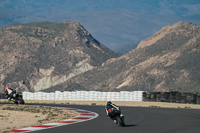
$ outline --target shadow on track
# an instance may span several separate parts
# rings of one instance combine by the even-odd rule
[[[139,125],[128,124],[123,127],[134,127]]]

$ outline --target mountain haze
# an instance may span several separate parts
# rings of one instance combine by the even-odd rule
[[[151,37],[147,39],[140,42],[136,49],[135,49],[121,57],[109,59],[99,67],[93,69],[75,77],[60,85],[48,89],[45,91],[50,91],[58,89],[63,91],[64,90],[87,90],[110,91],[130,90],[132,91],[136,90],[153,91],[183,91],[200,92],[200,61],[199,63],[200,55],[200,26],[190,23],[180,22],[173,25],[164,27],[158,32]]]
[[[0,74],[0,85],[2,90],[6,84],[19,90],[37,91],[54,86],[60,84],[77,75],[92,69],[95,67],[99,66],[109,58],[117,57],[117,55],[109,49],[92,37],[92,36],[80,23],[74,22],[70,22],[66,21],[62,23],[42,22],[32,23],[8,26],[0,30]]]
[[[27,0],[0,0],[0,27],[7,26],[11,24],[23,24],[33,22],[48,21],[60,23],[64,20],[76,21],[81,23],[96,39],[105,45],[109,48],[113,50],[124,45],[132,43],[137,44],[141,41],[154,34],[163,27],[167,25],[171,25],[179,21],[185,21],[194,23],[200,25],[200,0],[85,0]]]

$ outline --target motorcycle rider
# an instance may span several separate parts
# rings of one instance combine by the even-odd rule
[[[120,110],[121,110],[120,107],[117,106],[110,101],[108,101],[106,106],[105,107],[106,112],[107,116],[109,116],[117,125],[117,119],[116,121],[114,116],[113,118],[113,109]],[[121,116],[123,116],[122,113]]]
[[[10,102],[11,98],[15,98],[16,96],[16,90],[11,89],[9,86],[7,86],[5,87],[6,99],[7,97]]]

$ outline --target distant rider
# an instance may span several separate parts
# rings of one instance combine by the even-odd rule
[[[6,99],[7,97],[10,102],[11,98],[15,98],[16,96],[15,92],[16,94],[16,90],[14,90],[10,88],[8,87],[10,86],[7,86],[5,87]]]
[[[113,117],[112,113],[113,115],[113,110],[116,109],[116,110],[120,110],[120,107],[117,106],[110,101],[108,102],[107,103],[107,104],[105,108],[107,116],[109,116],[117,125],[117,120],[116,122],[115,117]],[[123,116],[122,113],[121,116]]]

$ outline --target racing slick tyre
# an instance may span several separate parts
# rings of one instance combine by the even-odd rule
[[[23,99],[20,97],[18,97],[18,100],[19,104],[24,104],[25,103]]]
[[[123,127],[125,126],[125,125],[124,121],[119,117],[121,116],[116,116],[116,120],[117,120],[119,125]]]

